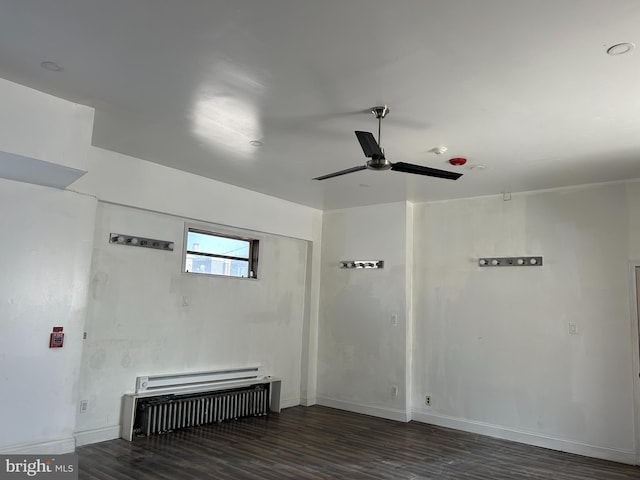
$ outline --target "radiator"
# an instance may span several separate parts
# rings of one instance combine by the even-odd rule
[[[177,396],[173,395],[148,398],[138,402],[134,424],[133,435],[143,435],[148,436],[180,429],[209,424],[250,416],[257,416],[267,414],[269,410],[269,385],[262,384],[246,388],[219,392]]]
[[[148,436],[196,426],[217,423],[242,417],[262,415],[280,411],[281,380],[274,377],[260,375],[257,369],[248,376],[246,367],[203,372],[137,377],[136,382],[136,393],[123,395],[121,437],[131,441],[134,436]]]

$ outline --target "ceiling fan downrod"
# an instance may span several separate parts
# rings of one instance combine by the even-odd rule
[[[391,169],[391,163],[385,158],[384,149],[381,143],[381,124],[382,120],[389,112],[389,108],[385,105],[382,106],[376,106],[371,109],[372,112],[378,120],[378,139],[377,141],[380,154],[376,155],[374,154],[366,164],[367,168],[371,170],[381,171]]]
[[[381,106],[377,106],[373,107],[371,111],[375,116],[378,120],[379,123],[378,128],[378,144],[382,150],[381,137],[381,120],[390,112],[389,108],[385,105]]]

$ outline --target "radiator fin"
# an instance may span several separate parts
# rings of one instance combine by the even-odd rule
[[[134,427],[134,434],[147,436],[164,433],[179,429],[202,425],[211,424],[243,417],[265,415],[269,410],[269,390],[268,383],[247,388],[188,395],[172,395],[158,396],[139,400],[135,414]]]

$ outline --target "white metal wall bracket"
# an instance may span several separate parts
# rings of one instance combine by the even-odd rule
[[[109,243],[123,245],[141,247],[164,250],[169,251],[173,251],[174,247],[174,242],[170,241],[153,239],[115,233],[110,233]]]
[[[340,268],[345,269],[380,269],[384,267],[384,260],[344,260],[340,262]]]
[[[543,266],[543,256],[523,256],[521,257],[486,257],[478,259],[478,265],[481,267],[505,267],[509,266],[534,267]]]

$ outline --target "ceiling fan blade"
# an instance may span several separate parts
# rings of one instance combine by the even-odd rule
[[[361,165],[363,166],[358,166],[343,170],[314,178],[313,180],[322,180],[326,179],[343,175],[354,172],[364,170],[367,168],[366,165]]]
[[[366,157],[371,158],[383,158],[383,153],[380,147],[376,141],[372,133],[368,132],[358,131],[354,131],[358,139]]]
[[[392,163],[391,170],[397,171],[436,177],[440,178],[456,180],[463,175],[461,173],[453,172],[412,164],[402,162]]]

